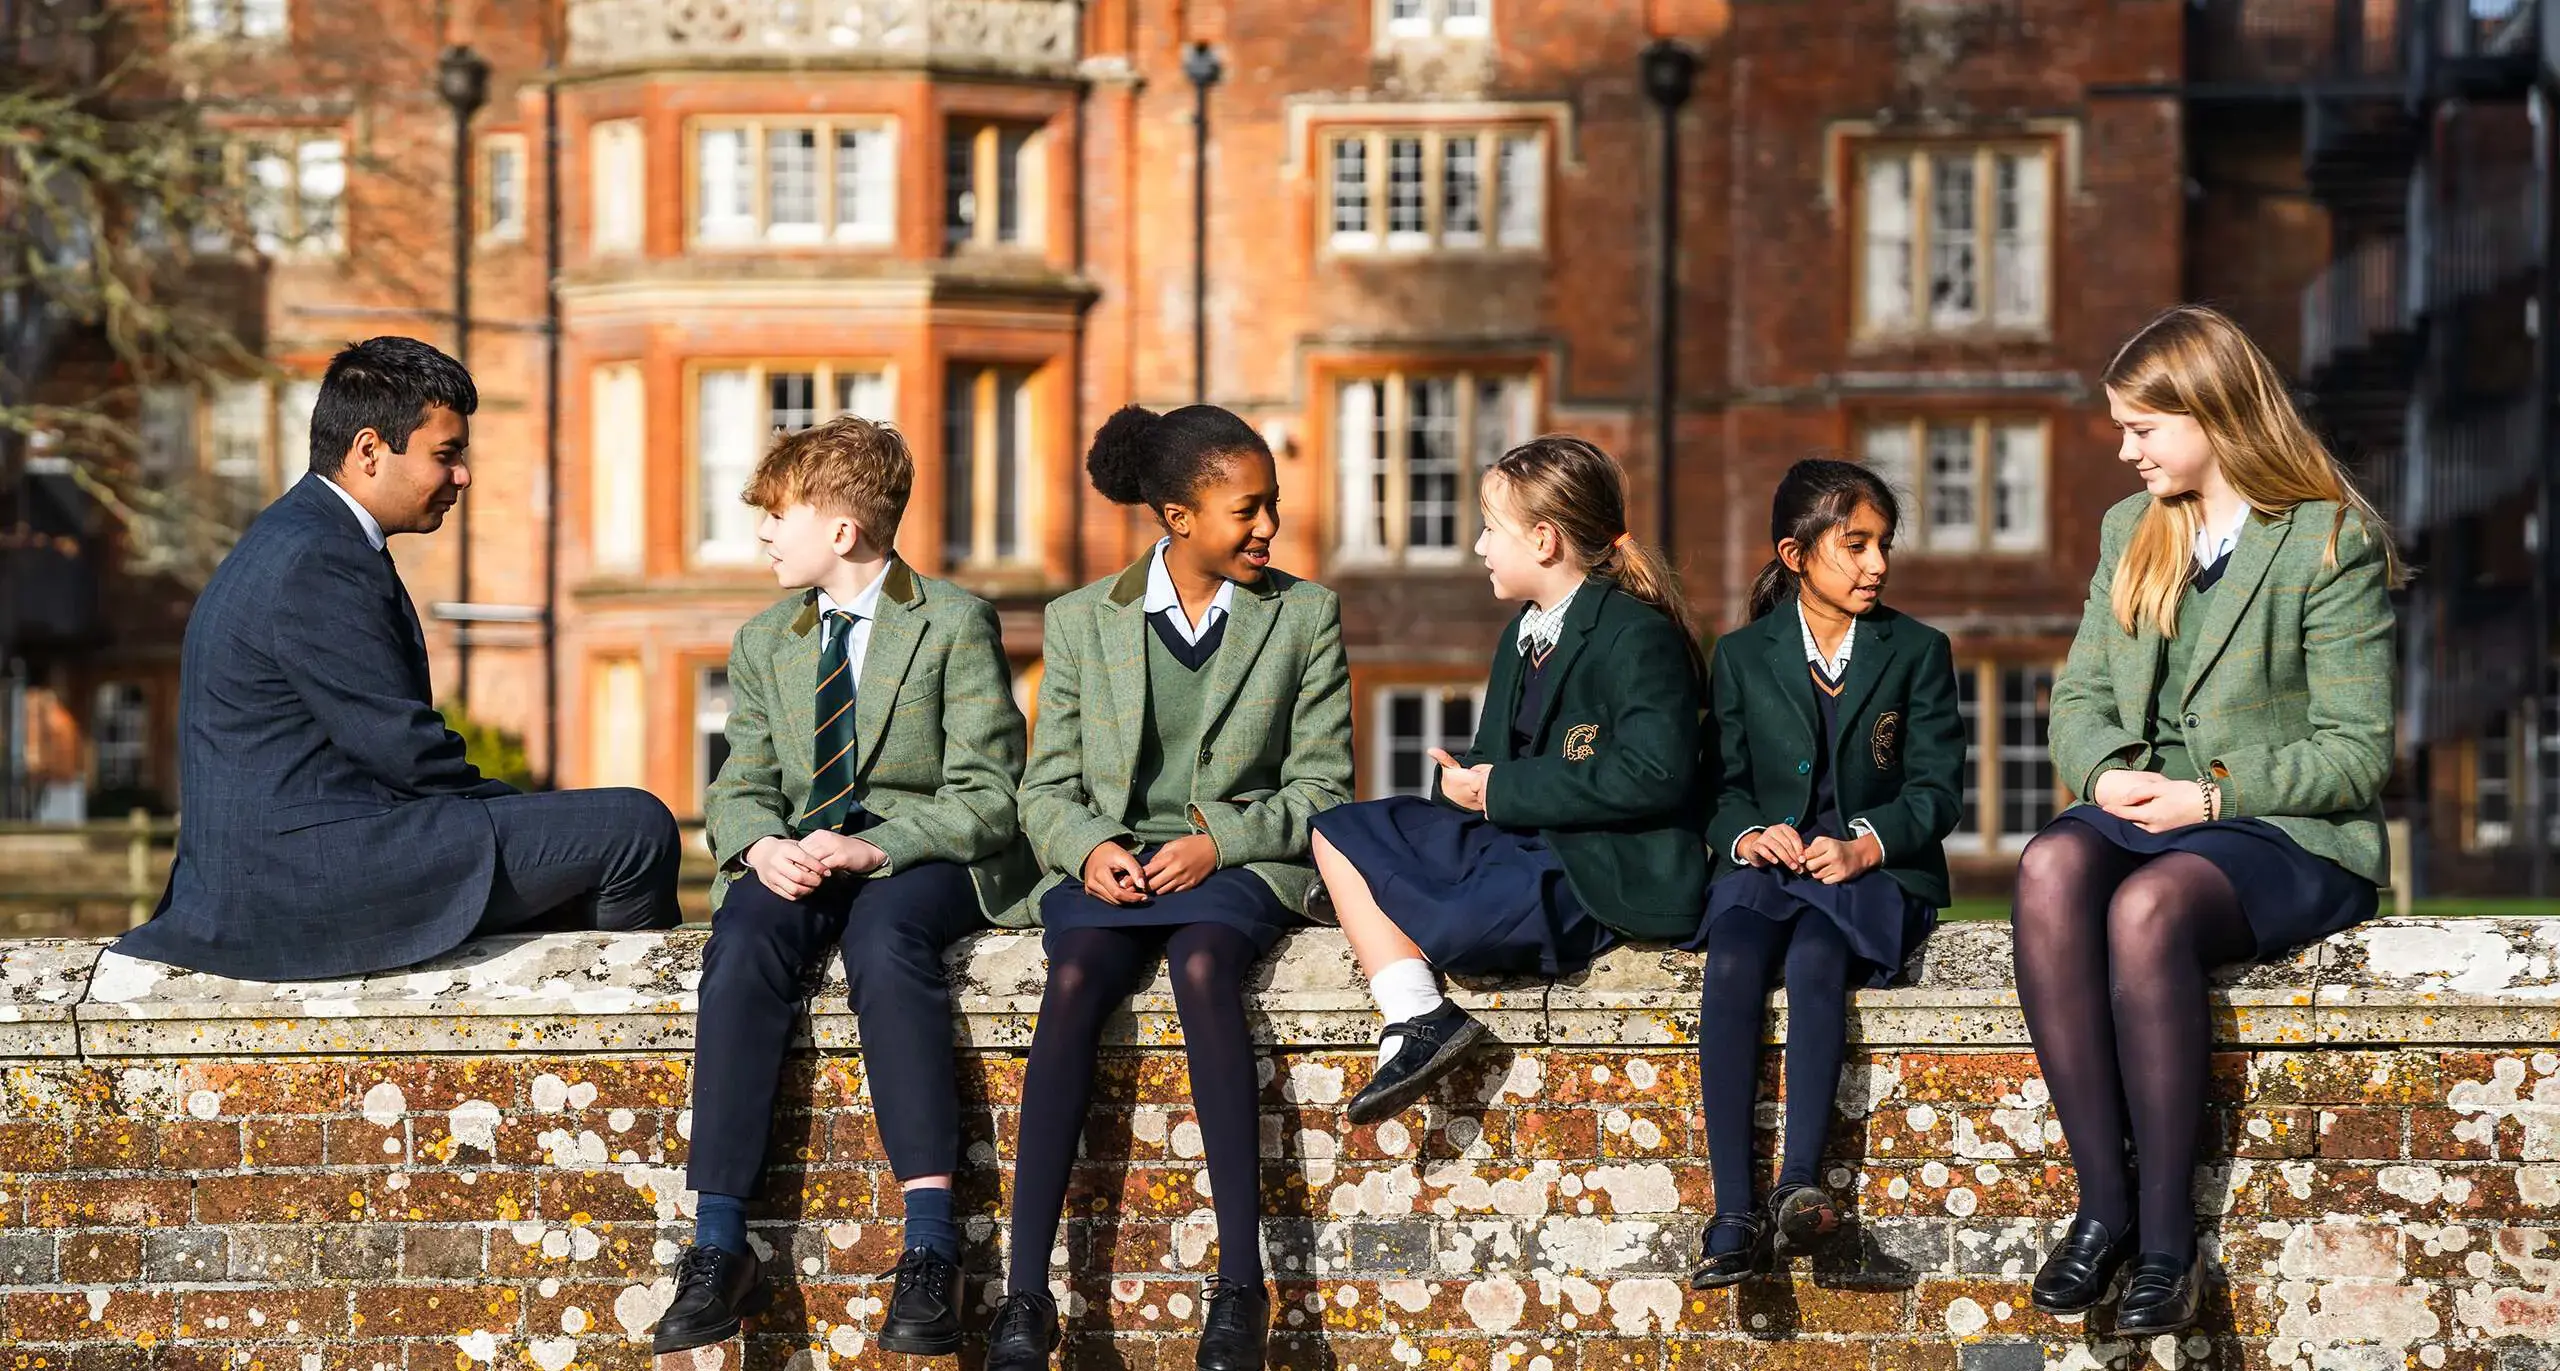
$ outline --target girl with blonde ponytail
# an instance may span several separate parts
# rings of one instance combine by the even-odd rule
[[[2050,746],[2061,781],[2080,797],[2029,844],[2020,861],[2014,919],[2018,995],[2079,1179],[2078,1214],[2033,1281],[2033,1303],[2052,1313],[2090,1309],[2129,1260],[2115,1331],[2135,1339],[2185,1330],[2197,1317],[2203,1281],[2191,1194],[2211,1038],[2206,982],[2214,966],[2273,957],[2371,917],[2387,870],[2379,797],[2394,757],[2394,613],[2388,596],[2403,574],[2383,521],[2300,418],[2275,367],[2228,317],[2191,305],[2166,312],[2124,345],[2102,377],[2126,462],[2146,487],[2108,512],[2083,618],[2051,698]],[[2138,1192],[2125,1159],[2128,1134],[2140,1159]]]
[[[1435,749],[1430,798],[1402,796],[1332,809],[1315,817],[1314,857],[1337,916],[1387,1021],[1376,1072],[1347,1108],[1355,1123],[1382,1121],[1421,1099],[1485,1033],[1481,1024],[1441,994],[1439,973],[1558,976],[1576,971],[1623,938],[1694,941],[1706,874],[1698,805],[1702,662],[1673,573],[1627,529],[1624,474],[1607,454],[1581,438],[1549,435],[1512,449],[1486,472],[1481,493],[1484,530],[1477,542],[1496,598],[1524,603],[1496,645],[1476,737],[1463,759]]]

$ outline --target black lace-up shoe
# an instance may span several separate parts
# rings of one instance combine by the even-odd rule
[[[653,1335],[653,1352],[660,1354],[682,1351],[721,1342],[738,1333],[742,1319],[760,1314],[771,1304],[772,1293],[762,1280],[761,1262],[751,1251],[740,1255],[715,1246],[695,1245],[687,1250],[678,1268],[676,1293]]]
[[[1060,1343],[1061,1335],[1058,1307],[1047,1291],[1037,1290],[1007,1295],[997,1308],[990,1325],[984,1371],[1047,1371],[1051,1354]]]
[[[922,1356],[955,1355],[961,1347],[964,1279],[957,1265],[931,1249],[916,1247],[903,1252],[893,1271],[894,1285],[878,1339],[879,1346],[890,1352]]]
[[[1213,1275],[1205,1292],[1207,1308],[1196,1360],[1197,1371],[1263,1371],[1270,1320],[1270,1298],[1263,1285],[1228,1284]]]

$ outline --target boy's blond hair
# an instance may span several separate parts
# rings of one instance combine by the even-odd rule
[[[894,547],[897,530],[912,490],[915,463],[903,438],[892,426],[847,414],[803,430],[778,436],[742,492],[746,504],[773,513],[804,502],[822,513],[853,518],[865,538],[884,551]]]

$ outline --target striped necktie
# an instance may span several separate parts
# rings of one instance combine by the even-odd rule
[[[851,670],[849,644],[856,616],[837,609],[827,614],[824,623],[827,636],[820,660],[816,704],[811,794],[813,801],[801,822],[802,831],[838,830],[863,808],[853,794],[856,787],[855,677]]]

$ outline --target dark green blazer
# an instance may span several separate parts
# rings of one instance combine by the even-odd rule
[[[1317,878],[1309,856],[1314,814],[1347,800],[1352,790],[1351,691],[1335,593],[1318,584],[1271,569],[1258,583],[1236,585],[1220,648],[1211,660],[1210,696],[1187,815],[1193,829],[1213,839],[1221,868],[1243,867],[1263,879],[1287,907],[1304,914]],[[1148,718],[1145,593],[1152,553],[1118,575],[1058,597],[1044,611],[1044,669],[1031,753],[1019,791],[1023,827],[1045,875],[1006,922],[1036,924],[1040,899],[1060,883],[1079,882],[1085,859],[1103,842],[1134,843],[1125,820]]]
[[[2234,550],[2192,651],[2188,676],[2169,690],[2189,753],[2218,780],[2225,818],[2263,818],[2305,849],[2379,885],[2390,877],[2379,796],[2395,758],[2395,627],[2383,547],[2351,513],[2339,529],[2334,559],[2327,546],[2341,506],[2313,500],[2278,514],[2253,514]],[[2127,634],[2112,616],[2109,593],[2123,549],[2151,496],[2141,492],[2115,505],[2104,521],[2100,555],[2081,623],[2051,697],[2050,749],[2061,782],[2085,798],[2105,770],[2149,767],[2155,741],[2145,735],[2148,708],[2164,657],[2159,632],[2147,623]]]
[[[889,857],[875,879],[927,860],[969,865],[984,913],[991,917],[1011,904],[1031,880],[1030,858],[1016,824],[1015,789],[1023,763],[1026,724],[1013,698],[995,614],[990,605],[949,582],[918,576],[901,560],[890,562],[855,695],[859,800],[882,820],[862,834]],[[705,828],[719,871],[711,899],[716,910],[751,845],[765,836],[790,836],[810,797],[818,661],[821,650],[815,590],[786,598],[748,621],[735,635],[728,668],[732,701],[726,733],[730,754],[704,799]]]
[[[1829,764],[1843,820],[1867,819],[1885,853],[1884,872],[1915,896],[1943,908],[1951,897],[1942,843],[1961,821],[1962,782],[1967,750],[1950,643],[1944,633],[1881,606],[1857,624]],[[1818,720],[1797,607],[1791,603],[1718,640],[1712,669],[1712,702],[1721,765],[1718,792],[1707,834],[1721,874],[1736,868],[1731,855],[1737,839],[1753,828],[1807,823]]]
[[[1701,732],[1700,691],[1685,635],[1665,614],[1623,593],[1606,578],[1592,577],[1574,594],[1547,669],[1547,694],[1527,752],[1512,751],[1513,726],[1523,688],[1523,662],[1516,644],[1520,615],[1507,624],[1493,659],[1477,736],[1462,763],[1491,765],[1485,797],[1486,818],[1506,828],[1538,831],[1556,853],[1577,896],[1599,921],[1631,937],[1662,940],[1694,935],[1702,912],[1707,865],[1698,826]],[[1430,772],[1433,797],[1445,805],[1435,768]]]

